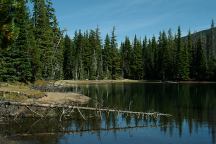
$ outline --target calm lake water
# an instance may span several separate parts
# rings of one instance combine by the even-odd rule
[[[174,116],[171,118],[160,118],[156,119],[136,117],[132,116],[113,114],[102,114],[102,120],[93,118],[91,118],[95,113],[91,113],[83,112],[84,115],[90,119],[86,121],[78,116],[77,118],[69,121],[60,122],[56,119],[45,120],[35,119],[25,119],[14,122],[15,121],[8,121],[8,124],[0,124],[0,143],[8,143],[35,144],[39,143],[46,144],[68,144],[72,143],[81,144],[142,144],[146,143],[157,144],[216,144],[216,84],[143,84],[137,83],[135,84],[95,84],[79,86],[74,88],[68,88],[64,91],[76,91],[91,97],[92,99],[89,106],[99,107],[107,107],[115,109],[130,110],[136,111],[168,113]]]

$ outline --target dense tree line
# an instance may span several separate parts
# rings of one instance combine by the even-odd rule
[[[119,79],[123,78],[140,80],[144,79],[153,80],[216,80],[216,32],[213,21],[210,29],[206,31],[193,34],[190,31],[186,37],[182,37],[180,26],[174,35],[170,29],[167,33],[164,31],[160,32],[158,37],[140,39],[136,35],[132,41],[127,37],[118,47],[117,38],[114,27],[111,33],[106,35],[103,42],[98,26],[95,30],[84,31],[76,31],[73,38],[67,35],[63,37],[63,31],[59,28],[56,16],[51,0],[33,0],[29,1],[23,0],[2,0],[0,6],[0,81],[20,81],[25,82],[34,81],[40,79],[46,80],[71,79],[77,80],[84,79]],[[34,6],[31,12],[27,6],[30,3]]]
[[[176,34],[172,34],[171,29],[167,32],[164,31],[159,33],[159,37],[157,39],[154,35],[151,39],[144,38],[144,40],[138,39],[136,35],[132,41],[127,36],[118,49],[116,41],[115,29],[113,29],[111,35],[107,34],[103,44],[101,40],[99,29],[82,32],[75,32],[75,36],[71,40],[67,34],[65,38],[64,71],[64,79],[117,79],[121,78],[141,80],[143,79],[156,80],[216,80],[216,62],[215,29],[213,23],[209,33],[201,34],[192,34],[189,32],[187,37],[182,37],[180,26],[178,29]]]
[[[38,79],[43,79],[47,80],[54,79],[59,79],[63,78],[63,36],[61,31],[59,28],[56,17],[54,13],[55,12],[52,6],[51,0],[32,0],[31,2],[34,6],[32,12],[26,7],[30,2],[25,0],[2,0],[0,4],[1,9],[0,10],[0,71],[0,81],[21,81],[23,82],[34,81]]]

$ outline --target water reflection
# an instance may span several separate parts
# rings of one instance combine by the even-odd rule
[[[0,124],[0,143],[2,136],[6,136],[8,141],[14,140],[23,143],[87,143],[143,143],[144,141],[148,143],[209,143],[216,144],[216,84],[107,84],[99,85],[95,84],[93,85],[88,85],[76,86],[72,88],[60,89],[54,90],[65,92],[70,91],[82,93],[91,97],[92,99],[89,106],[99,107],[107,107],[125,110],[144,111],[155,111],[172,114],[173,118],[169,119],[165,118],[155,119],[136,117],[132,117],[125,115],[120,115],[113,113],[108,114],[102,113],[102,121],[100,118],[96,118],[97,113],[90,113],[83,111],[81,112],[89,119],[85,121],[76,113],[74,113],[75,118],[71,120],[60,123],[58,119],[42,120],[25,119],[17,121],[6,121],[8,124]]]
[[[106,107],[116,107],[119,109],[131,109],[135,111],[157,111],[174,115],[175,120],[174,122],[170,121],[167,121],[167,124],[174,126],[167,128],[165,127],[161,128],[162,131],[170,134],[170,136],[174,135],[172,129],[176,127],[178,128],[178,134],[180,138],[184,132],[188,129],[190,136],[194,133],[198,133],[198,131],[202,131],[203,128],[208,127],[209,133],[212,138],[212,143],[216,143],[216,85],[214,84],[114,84],[108,85],[87,85],[82,87],[82,92],[87,95],[93,96],[92,104],[96,105],[101,104]],[[96,100],[99,103],[95,103]]]

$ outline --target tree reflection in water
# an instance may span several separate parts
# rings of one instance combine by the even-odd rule
[[[117,135],[123,135],[123,133],[128,133],[132,137],[138,136],[148,131],[149,134],[155,135],[155,141],[162,132],[167,139],[166,142],[169,142],[169,138],[175,143],[188,142],[188,138],[192,138],[191,142],[201,141],[203,138],[198,136],[200,132],[204,138],[212,137],[211,143],[216,144],[216,93],[215,84],[142,84],[122,84],[84,85],[65,90],[65,91],[78,90],[82,93],[91,97],[92,99],[89,105],[96,107],[106,107],[126,110],[130,109],[134,111],[155,111],[172,114],[174,118],[160,118],[156,120],[148,118],[134,117],[112,113],[102,113],[102,121],[100,118],[96,118],[97,113],[91,113],[84,111],[81,112],[89,119],[85,122],[79,114],[74,113],[74,118],[60,123],[57,119],[36,120],[32,119],[24,119],[17,121],[5,121],[9,124],[0,124],[0,140],[2,136],[7,136],[8,140],[17,140],[21,142],[38,143],[61,143],[62,139],[67,139],[71,140],[70,137],[74,135],[78,135],[84,139],[93,135],[97,135],[97,140],[92,141],[96,143],[102,139],[106,138],[106,131],[109,138],[108,142],[114,142]],[[148,137],[142,136],[139,141],[141,142],[148,139]],[[111,132],[114,136],[113,138],[109,137]]]

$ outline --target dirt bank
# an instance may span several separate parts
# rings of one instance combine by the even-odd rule
[[[90,98],[81,94],[73,93],[69,93],[51,92],[40,92],[42,91],[32,89],[30,86],[21,84],[1,84],[0,87],[0,101],[9,101],[28,102],[36,102],[40,103],[59,104],[63,104],[65,103],[70,104],[74,103],[81,104],[87,104],[90,99]]]
[[[84,104],[89,103],[87,102],[91,99],[88,97],[80,94],[74,93],[66,93],[52,92],[48,92],[47,91],[46,96],[45,96],[37,100],[37,102],[45,103],[54,104],[58,103],[59,104],[69,104],[73,103]]]

